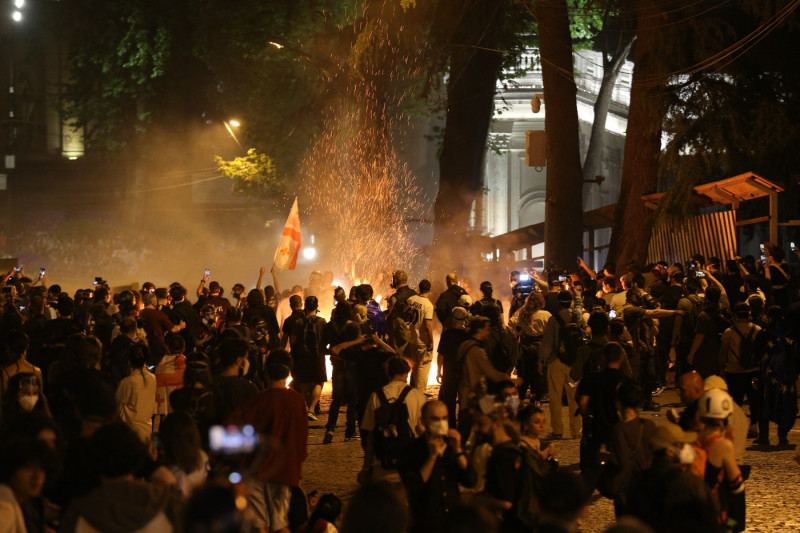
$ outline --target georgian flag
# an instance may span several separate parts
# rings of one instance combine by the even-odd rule
[[[301,244],[300,223],[297,197],[295,199],[285,226],[283,230],[282,236],[274,257],[274,265],[279,272],[286,270],[293,270],[296,265],[297,259]]]

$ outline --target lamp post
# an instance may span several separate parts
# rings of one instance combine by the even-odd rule
[[[233,129],[239,128],[242,124],[240,122],[234,119],[231,119],[227,121],[223,121],[224,126],[233,139],[242,151],[246,153],[246,151],[238,139]]]

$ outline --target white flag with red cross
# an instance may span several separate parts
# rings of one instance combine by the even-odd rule
[[[293,270],[296,265],[297,259],[301,244],[300,223],[297,197],[295,199],[285,226],[283,230],[282,236],[274,257],[274,265],[279,272],[286,270]]]

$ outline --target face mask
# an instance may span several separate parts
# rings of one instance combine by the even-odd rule
[[[518,409],[520,405],[520,397],[518,396],[512,396],[507,399],[507,404],[509,408],[516,412]]]
[[[38,395],[24,395],[19,397],[19,403],[21,408],[25,411],[32,411],[38,402],[39,398]]]
[[[693,464],[696,458],[696,452],[694,448],[689,443],[685,443],[681,449],[678,455],[679,460],[680,464],[684,465],[688,465]]]
[[[430,435],[439,437],[443,437],[447,436],[449,429],[449,425],[447,420],[438,420],[432,422],[428,424],[427,428]]]

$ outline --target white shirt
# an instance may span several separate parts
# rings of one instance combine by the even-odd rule
[[[24,517],[21,509],[12,490],[8,485],[0,484],[0,533],[27,533]]]
[[[409,326],[409,343],[413,345],[429,346],[433,344],[433,339],[429,338],[429,333],[425,321],[433,319],[434,311],[434,307],[428,298],[423,297],[419,295],[415,295],[408,298],[407,303],[409,306],[417,310],[419,319],[416,323]]]
[[[152,417],[156,412],[156,379],[154,375],[145,368],[141,371],[135,371],[120,382],[115,396],[120,409],[120,419],[135,430],[143,442],[149,442],[152,434]]]
[[[419,424],[422,407],[427,400],[424,394],[418,390],[412,387],[405,399],[409,414],[409,426],[417,435],[421,435]],[[360,426],[363,430],[370,431],[374,430],[375,425],[374,414],[375,410],[380,406],[380,401],[377,393],[372,393],[368,401],[365,413]],[[397,399],[400,395],[402,391],[408,383],[404,381],[393,381],[382,388],[387,399],[390,403]]]

